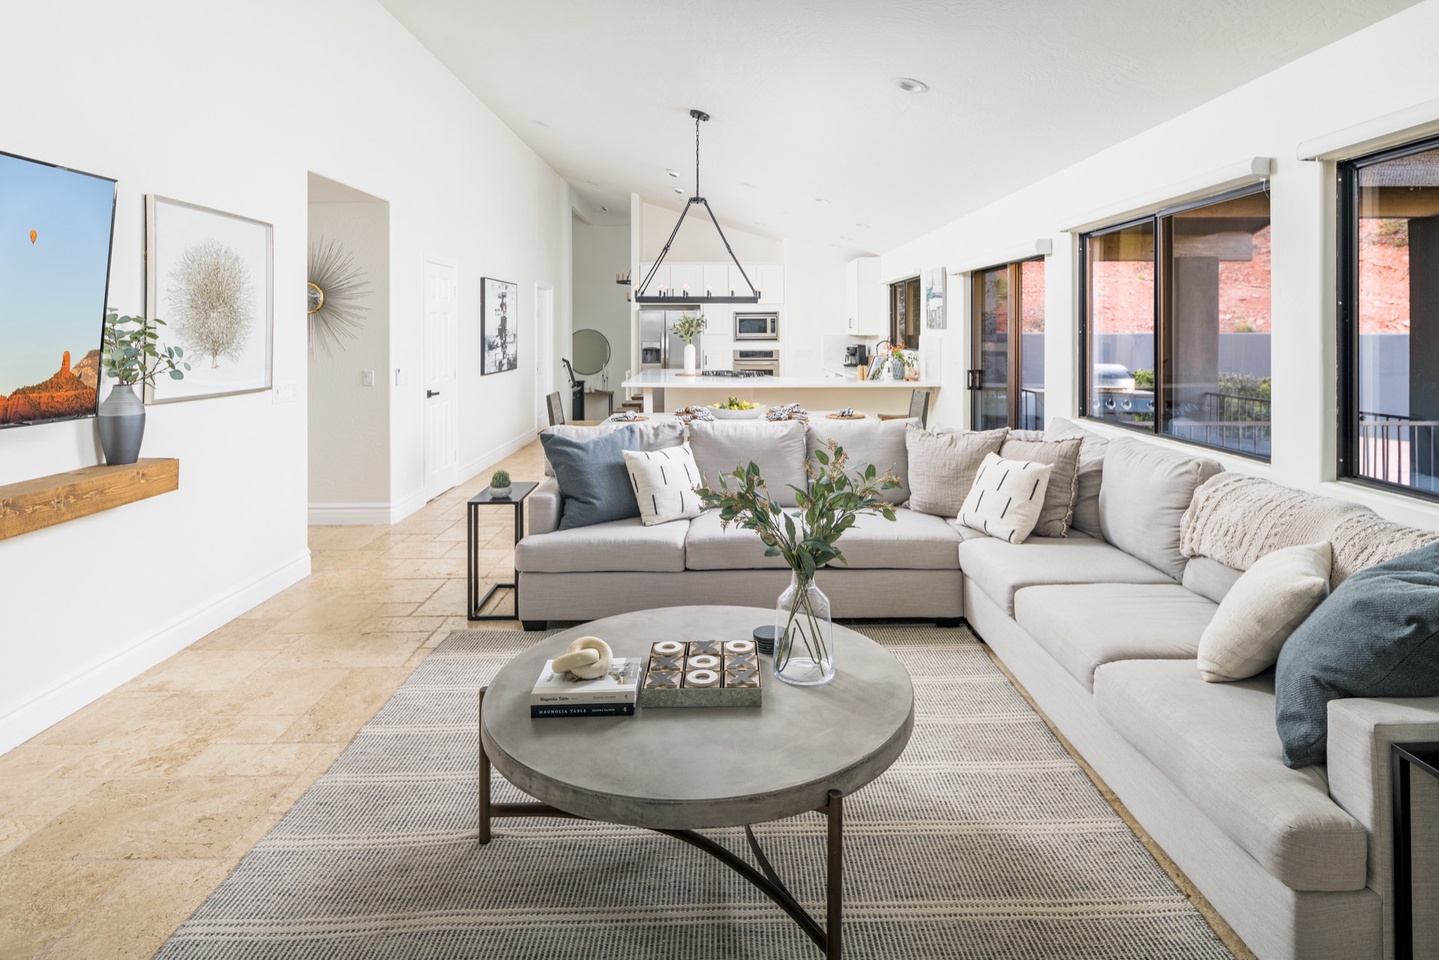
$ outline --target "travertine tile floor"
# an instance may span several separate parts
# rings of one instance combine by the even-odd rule
[[[471,627],[465,616],[465,501],[488,484],[488,470],[393,526],[311,527],[312,575],[0,758],[0,958],[149,958],[324,770],[427,653],[452,630]],[[512,570],[513,511],[489,507],[480,511],[480,577],[508,581]],[[540,477],[543,459],[537,441],[500,463],[518,479]],[[486,628],[516,628],[516,622],[493,621]]]

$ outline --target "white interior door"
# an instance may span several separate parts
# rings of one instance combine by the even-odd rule
[[[458,484],[458,290],[457,265],[426,256],[424,263],[424,304],[425,370],[424,429],[425,493],[428,501]]]
[[[549,425],[547,405],[544,399],[554,390],[555,372],[554,352],[555,348],[554,293],[552,286],[536,283],[535,307],[536,332],[535,341],[537,345],[535,380],[536,388],[535,421],[537,430],[542,430]]]

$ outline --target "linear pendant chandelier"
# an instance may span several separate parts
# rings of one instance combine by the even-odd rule
[[[659,256],[643,279],[634,296],[635,302],[641,304],[742,303],[758,303],[761,294],[741,266],[711,209],[707,201],[700,193],[700,146],[699,139],[700,123],[710,120],[708,113],[692,108],[689,115],[695,119],[695,144],[696,156],[695,195],[689,198]],[[691,207],[696,205],[703,205],[733,263],[750,291],[750,295],[708,296],[696,296],[650,295],[646,293],[650,283],[666,256]]]

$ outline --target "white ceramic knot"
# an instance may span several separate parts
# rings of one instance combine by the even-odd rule
[[[581,679],[596,679],[603,676],[609,671],[613,659],[611,647],[602,639],[592,636],[585,636],[572,641],[563,655],[554,659],[551,668],[557,673],[568,672]]]

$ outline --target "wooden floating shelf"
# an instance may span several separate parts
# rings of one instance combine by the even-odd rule
[[[142,458],[133,464],[113,466],[99,465],[7,485],[0,485],[0,540],[12,537],[107,510],[178,489],[179,463],[177,459]]]

